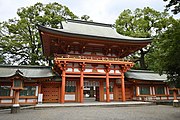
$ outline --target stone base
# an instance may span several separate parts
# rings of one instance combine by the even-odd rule
[[[180,107],[180,102],[178,100],[174,100],[173,103],[173,107]]]
[[[11,109],[11,113],[19,113],[20,111],[20,106],[12,106]]]

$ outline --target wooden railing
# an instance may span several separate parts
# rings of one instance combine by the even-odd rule
[[[20,102],[20,104],[36,104],[37,100],[37,96],[20,96],[20,99],[24,99],[26,101],[24,102]],[[13,104],[14,97],[12,96],[0,96],[0,104]],[[32,102],[28,102],[27,103],[28,99],[36,99],[36,101]],[[2,100],[10,100],[13,102],[2,102]]]
[[[98,56],[84,55],[74,55],[60,54],[55,54],[53,55],[57,58],[61,58],[64,59],[62,58],[67,59],[79,59],[83,60],[81,59],[89,60],[93,60],[108,61],[125,61],[124,59],[113,57]],[[126,61],[127,63],[128,61],[129,60]]]

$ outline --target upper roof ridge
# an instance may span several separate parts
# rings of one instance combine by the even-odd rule
[[[147,73],[156,73],[155,71],[149,70],[136,69],[131,69],[126,72],[134,72]],[[157,73],[157,74],[158,74],[159,73]]]
[[[12,65],[4,64],[0,64],[0,68],[4,68],[2,67],[9,68],[19,69],[24,68],[51,68],[53,66],[46,66],[32,65]]]
[[[76,20],[70,19],[66,19],[66,22],[69,22],[82,24],[93,25],[105,27],[111,27],[112,29],[113,25],[114,24],[109,24],[96,22],[90,21]]]

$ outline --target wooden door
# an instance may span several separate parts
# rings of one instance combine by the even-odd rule
[[[125,86],[125,94],[126,100],[132,100],[133,98],[133,90],[131,86]],[[117,98],[115,99],[119,101],[122,100],[122,94],[121,90],[122,92],[121,87],[119,84],[116,89],[117,89],[116,92],[117,90],[116,95]]]
[[[131,86],[126,86],[125,90],[126,100],[132,100],[133,98],[133,87]]]
[[[100,101],[100,98],[99,87],[96,87],[96,101]]]
[[[60,87],[59,83],[45,83],[47,84],[43,84],[42,87],[43,101],[44,102],[49,102],[54,103],[59,102],[60,97],[59,92],[59,85]]]

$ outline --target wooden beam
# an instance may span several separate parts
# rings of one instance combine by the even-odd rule
[[[81,63],[83,62],[86,63],[94,64],[92,63],[99,64],[112,64],[123,65],[127,64],[125,65],[133,66],[133,62],[123,61],[113,59],[115,60],[111,60],[107,59],[108,60],[104,59],[105,60],[101,59],[103,60],[95,59],[89,59],[77,58],[73,57],[75,58],[71,57],[73,58],[61,57],[56,57],[55,59],[58,61],[63,61],[70,62],[74,63],[72,62]]]

